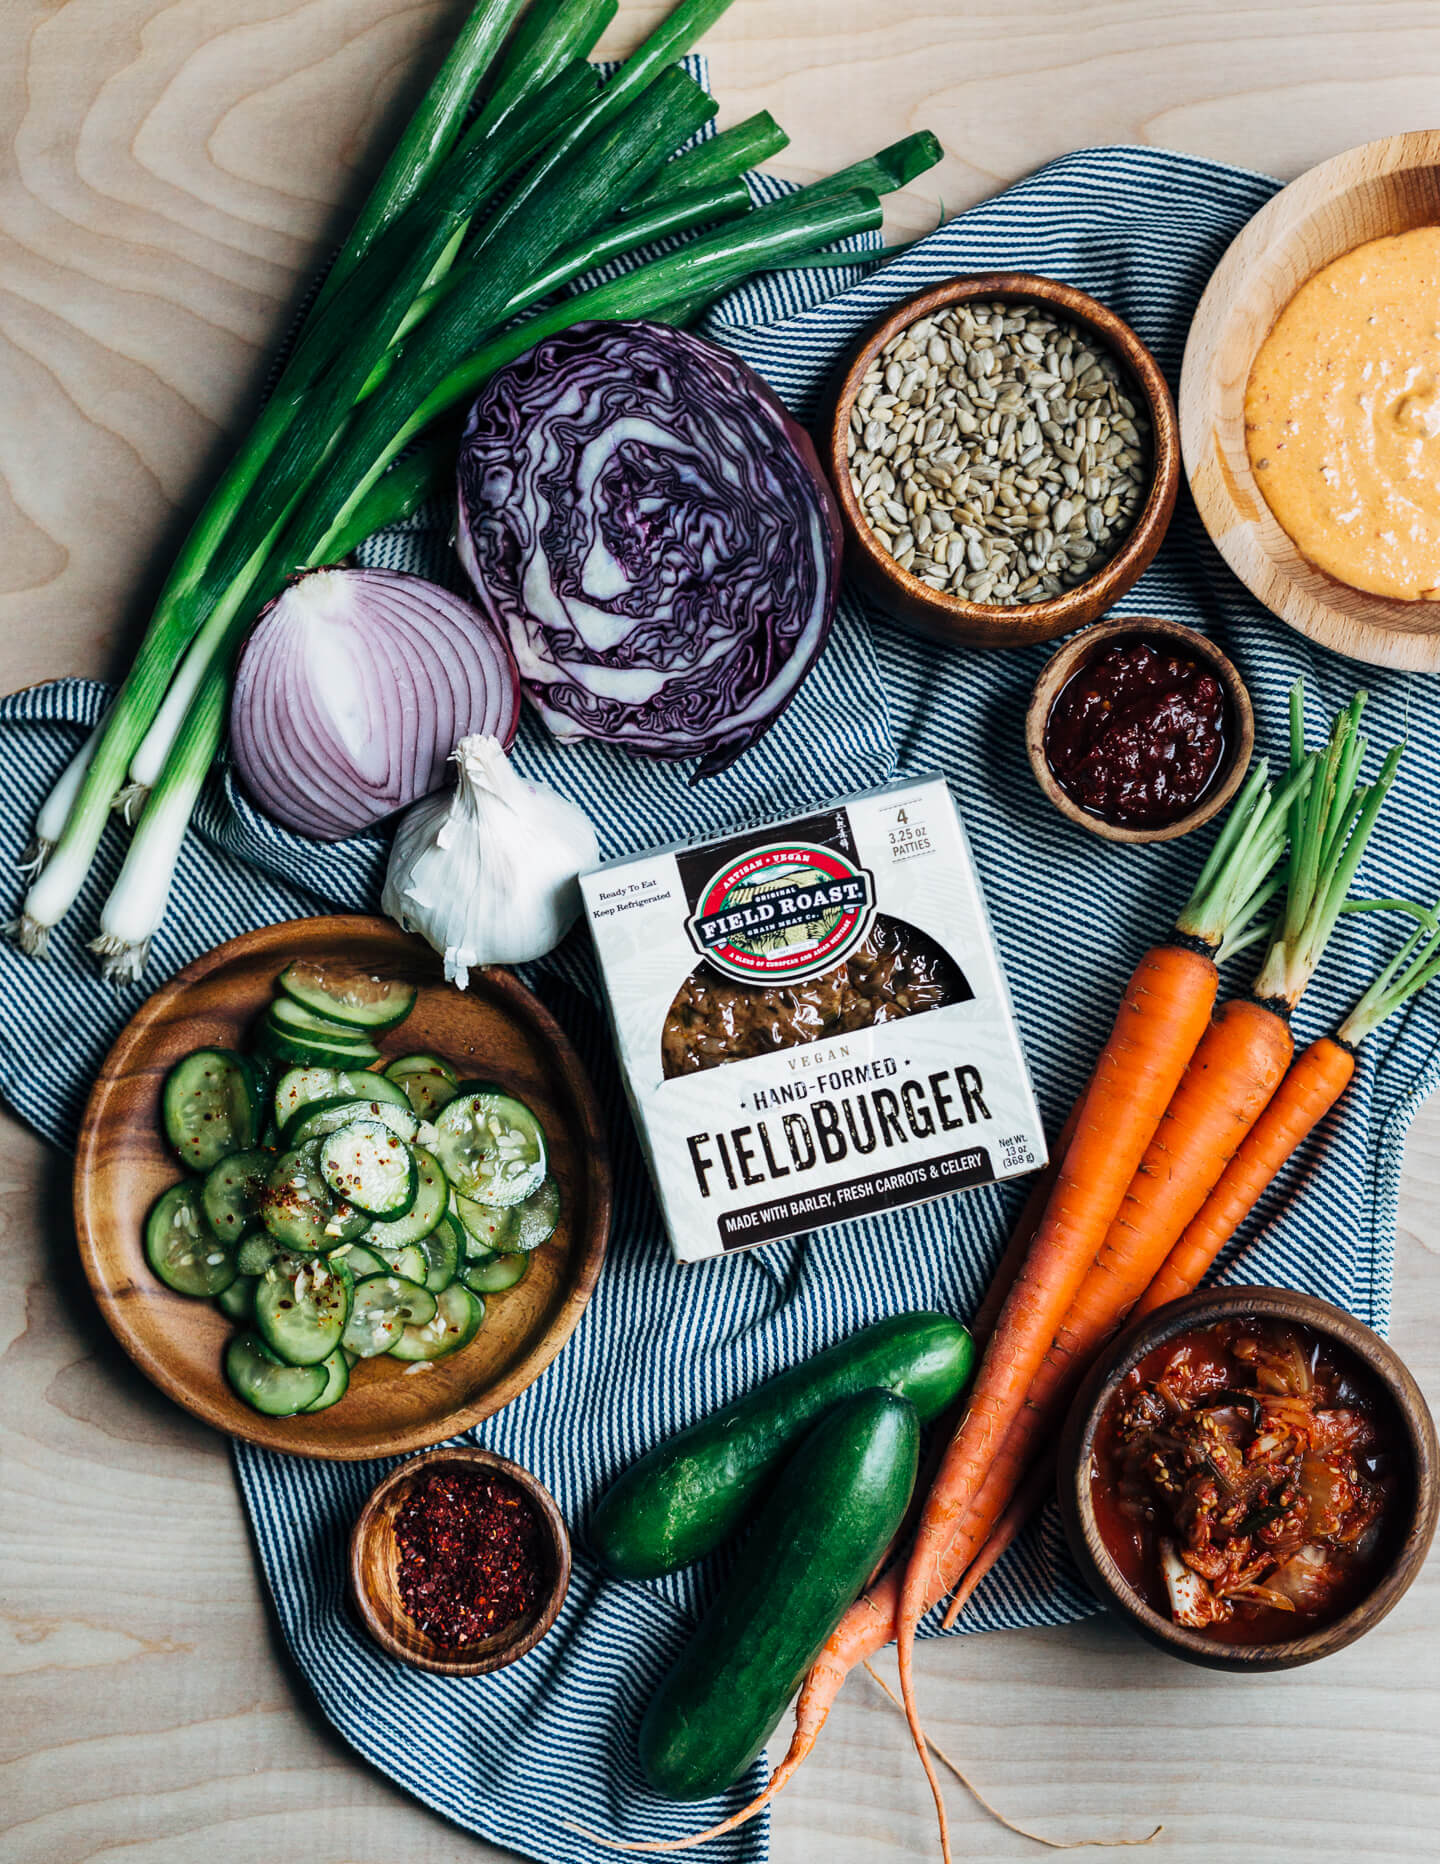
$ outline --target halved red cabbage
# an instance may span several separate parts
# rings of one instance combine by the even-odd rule
[[[527,692],[558,739],[594,737],[660,758],[700,757],[697,777],[718,773],[758,739],[793,696],[826,642],[838,588],[841,548],[838,514],[810,440],[758,376],[727,350],[685,331],[641,321],[580,323],[535,347],[488,382],[469,414],[458,459],[458,550],[484,608],[507,633]]]

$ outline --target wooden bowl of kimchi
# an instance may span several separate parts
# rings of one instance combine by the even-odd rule
[[[1092,1591],[1153,1643],[1190,1662],[1233,1671],[1270,1671],[1306,1664],[1350,1645],[1391,1611],[1411,1584],[1429,1551],[1440,1509],[1435,1427],[1418,1385],[1388,1343],[1343,1310],[1313,1296],[1275,1288],[1204,1290],[1158,1310],[1126,1331],[1092,1369],[1065,1424],[1059,1451],[1059,1499],[1070,1547]]]

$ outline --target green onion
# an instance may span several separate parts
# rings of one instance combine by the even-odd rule
[[[715,104],[675,65],[730,0],[683,0],[600,90],[582,61],[614,14],[616,0],[536,0],[501,50],[519,0],[486,0],[473,13],[371,195],[305,322],[276,389],[184,544],[131,669],[106,719],[57,784],[36,822],[39,857],[55,845],[26,898],[20,942],[37,951],[81,885],[127,765],[149,795],[97,943],[109,975],[134,976],[163,911],[185,824],[220,744],[233,661],[255,612],[295,569],[345,556],[368,534],[414,510],[451,468],[454,441],[432,425],[474,393],[489,374],[545,336],[583,318],[688,315],[755,270],[820,254],[830,243],[879,224],[878,193],[904,184],[939,155],[932,138],[914,137],[770,208],[753,211],[739,171],[783,146],[783,135],[765,112],[678,157],[674,152],[712,116]],[[616,280],[560,302],[554,295],[586,271],[697,226],[715,229]],[[461,128],[483,73],[494,68],[478,117]]]
[[[525,97],[544,85],[571,59],[587,59],[618,10],[618,0],[536,0],[523,15],[496,70],[494,83],[485,101],[485,115],[493,122],[502,118]]]
[[[212,662],[184,718],[163,769],[145,805],[116,882],[102,910],[99,936],[91,942],[91,949],[101,956],[103,976],[114,982],[132,981],[140,976],[149,953],[150,942],[166,910],[183,836],[222,741],[229,693],[231,665],[223,656]]]
[[[732,219],[751,210],[752,201],[744,183],[738,180],[674,196],[643,211],[625,215],[612,224],[559,254],[506,304],[504,318],[521,314],[586,272],[653,241],[706,224]],[[450,280],[417,302],[399,334],[402,338],[451,286]],[[372,375],[363,393],[372,394],[389,373],[393,363],[388,356]]]
[[[405,209],[454,146],[482,78],[524,4],[524,0],[481,0],[459,33],[450,52],[411,119],[355,221],[348,238],[316,297],[311,316],[325,305],[353,273],[380,233]]]
[[[250,496],[299,409],[300,401],[274,396],[201,513],[168,576],[137,655],[95,737],[70,764],[39,814],[34,845],[39,863],[61,856],[55,877],[37,894],[43,872],[27,896],[18,934],[25,950],[43,951],[49,929],[71,905],[95,852],[113,799],[125,781],[128,766],[160,706],[179,656],[211,604],[228,596],[230,582],[262,553],[261,542],[278,527],[273,509],[256,519],[247,508]],[[457,138],[477,82],[518,12],[518,0],[481,0],[422,101],[351,232],[314,309],[354,271],[386,224],[412,201]],[[63,830],[51,832],[68,797]],[[227,536],[233,525],[244,532],[237,542]]]
[[[786,147],[790,139],[768,111],[762,111],[673,158],[631,206],[630,212],[671,198],[677,194],[737,179]]]
[[[874,154],[800,190],[803,195],[814,198],[858,188],[867,189],[881,195],[902,189],[943,159],[943,146],[930,131],[919,131]]]

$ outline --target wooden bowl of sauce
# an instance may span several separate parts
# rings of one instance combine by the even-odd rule
[[[1155,556],[1173,514],[1180,472],[1178,421],[1169,388],[1153,355],[1130,327],[1101,302],[1062,282],[1030,274],[1005,272],[964,276],[924,291],[898,307],[871,330],[840,378],[823,457],[841,512],[848,570],[872,601],[900,622],[944,645],[1007,648],[1056,638],[1098,617],[1134,584]],[[867,375],[893,345],[921,327],[924,343],[948,341],[939,328],[948,313],[967,309],[969,315],[991,317],[994,309],[1033,309],[1084,344],[1082,374],[1101,361],[1146,427],[1144,489],[1127,529],[1094,550],[1093,568],[1079,581],[1047,597],[1002,603],[969,598],[951,586],[935,588],[887,549],[866,514],[852,477],[852,418],[859,404],[863,439]],[[1025,472],[1021,455],[1045,450],[1043,411],[1016,391],[1014,408],[977,399],[964,413],[963,459],[972,496],[999,496],[993,473]],[[1074,527],[1078,498],[1093,489],[1073,459],[1063,460],[1063,481],[1010,487],[1015,499],[1046,499],[1050,515],[1067,502],[1066,524]],[[975,355],[956,337],[961,350],[937,365],[938,381],[925,395],[970,394],[966,363],[974,366]],[[904,452],[932,445],[924,410],[921,430],[885,457],[892,467]],[[944,492],[941,502],[954,537],[967,536],[965,511]],[[1096,447],[1135,445],[1118,426],[1092,443]],[[1097,423],[1124,420],[1123,410],[1095,401]],[[1043,394],[1065,396],[1072,385],[1046,375]],[[971,520],[969,541],[983,550],[980,530]],[[1042,528],[1047,519],[1032,504],[1028,509]],[[996,461],[979,459],[993,447]],[[966,574],[963,561],[952,574]]]
[[[506,1666],[531,1651],[551,1628],[564,1602],[571,1573],[571,1545],[564,1520],[549,1490],[521,1466],[477,1446],[451,1445],[413,1456],[390,1471],[371,1493],[352,1528],[347,1569],[350,1605],[369,1634],[390,1656],[415,1667],[445,1675],[481,1675]]]
[[[1414,1379],[1384,1340],[1344,1311],[1312,1296],[1279,1289],[1243,1287],[1200,1292],[1158,1310],[1127,1331],[1094,1367],[1077,1397],[1061,1437],[1059,1499],[1070,1546],[1091,1589],[1153,1643],[1192,1663],[1252,1673],[1296,1667],[1348,1646],[1389,1613],[1416,1577],[1433,1538],[1440,1504],[1435,1427]]]
[[[1180,376],[1180,429],[1185,468],[1201,518],[1224,559],[1257,598],[1296,630],[1341,654],[1377,664],[1440,672],[1440,356],[1436,339],[1437,241],[1417,253],[1412,237],[1440,227],[1440,129],[1397,135],[1353,149],[1311,169],[1268,201],[1232,242],[1199,301]],[[1391,559],[1413,525],[1420,545],[1408,564]],[[1409,596],[1381,592],[1402,586],[1409,576]],[[1266,380],[1255,379],[1263,351]]]
[[[1129,617],[1091,625],[1053,654],[1038,679],[1026,716],[1026,748],[1037,783],[1057,809],[1074,823],[1112,842],[1144,843],[1174,839],[1202,826],[1226,806],[1242,783],[1254,749],[1254,721],[1251,700],[1235,666],[1207,637],[1184,625],[1159,618]]]

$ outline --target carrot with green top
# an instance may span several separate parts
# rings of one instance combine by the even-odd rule
[[[1413,907],[1423,921],[1363,995],[1338,1030],[1311,1043],[1294,1062],[1273,1099],[1237,1151],[1203,1205],[1174,1246],[1137,1307],[1137,1317],[1195,1290],[1283,1167],[1343,1096],[1354,1074],[1358,1044],[1440,975],[1440,936],[1433,913]]]

